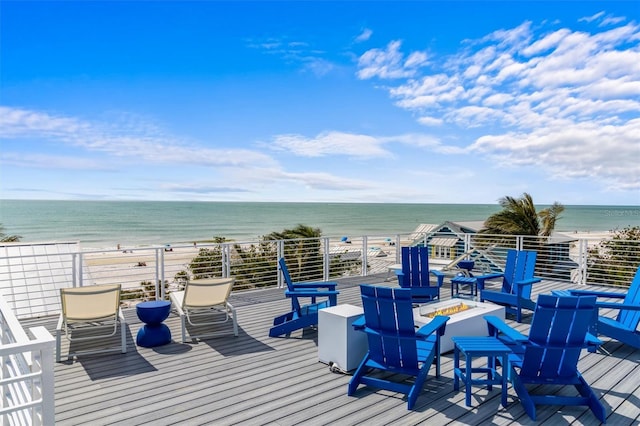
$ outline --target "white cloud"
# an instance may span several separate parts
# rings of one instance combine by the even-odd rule
[[[441,118],[431,117],[427,116],[423,116],[423,117],[418,118],[418,122],[426,126],[438,126],[442,125],[443,121]]]
[[[530,166],[548,170],[557,178],[562,179],[588,178],[602,181],[603,185],[613,190],[640,190],[640,170],[637,165],[640,157],[640,146],[637,135],[640,134],[640,119],[635,119],[618,126],[610,125],[601,126],[595,123],[585,122],[571,125],[568,121],[559,121],[556,127],[538,129],[531,132],[510,133],[483,136],[470,146],[472,150],[495,158],[496,163],[509,167]]]
[[[485,97],[483,100],[484,105],[489,106],[500,106],[504,105],[513,100],[513,96],[505,93],[498,93]]]
[[[443,148],[438,139],[432,136],[421,134],[406,134],[387,136],[377,136],[339,132],[323,132],[314,138],[307,138],[301,135],[280,135],[276,137],[270,147],[277,150],[287,151],[295,155],[303,157],[342,156],[357,158],[393,157],[395,153],[383,147],[393,144],[401,144],[418,148],[437,151]]]
[[[317,76],[321,77],[328,74],[335,69],[335,65],[331,62],[320,58],[311,57],[307,57],[302,60],[304,64],[303,68],[306,70],[311,72]]]
[[[462,129],[472,129],[477,136],[471,147],[478,154],[499,160],[496,164],[526,166],[545,170],[558,179],[576,179],[589,178],[618,189],[637,190],[639,183],[637,162],[640,157],[639,129],[637,119],[640,114],[640,26],[635,23],[622,24],[623,19],[610,19],[601,13],[581,20],[592,23],[593,31],[578,31],[552,23],[547,25],[555,27],[550,32],[527,21],[515,28],[499,30],[477,40],[466,40],[461,51],[447,58],[431,58],[420,67],[407,68],[401,59],[413,53],[400,54],[400,43],[394,40],[384,49],[371,49],[360,57],[358,78],[399,78],[398,84],[384,87],[398,106],[413,112],[418,122],[425,125],[439,125],[439,131],[457,133]],[[598,21],[607,22],[606,30],[595,25]]]
[[[577,21],[592,22],[596,20],[597,20],[605,15],[605,13],[606,12],[602,11],[590,16],[581,18]]]
[[[318,157],[330,155],[344,155],[352,157],[379,157],[391,155],[390,152],[382,148],[382,141],[372,136],[338,132],[325,132],[318,135],[314,138],[308,138],[301,135],[280,135],[276,136],[271,147],[277,149],[286,150],[296,155],[306,157]]]
[[[599,26],[601,27],[611,25],[615,25],[626,21],[626,18],[622,17],[617,17],[609,15],[607,17],[606,12],[602,11],[588,17],[581,18],[577,21],[582,22],[586,22],[590,23],[599,20],[600,22]]]
[[[394,79],[406,77],[410,77],[416,74],[418,68],[425,64],[427,56],[424,52],[413,52],[405,59],[404,53],[400,52],[401,41],[397,40],[390,42],[385,49],[371,49],[360,56],[358,63],[359,69],[357,74],[360,79],[369,79],[375,77],[385,79]]]
[[[355,38],[355,42],[358,43],[364,42],[369,40],[374,32],[370,29],[366,28],[362,30],[362,32]]]
[[[279,38],[269,38],[263,41],[249,40],[246,45],[250,48],[260,50],[266,54],[277,55],[281,57],[285,62],[301,66],[302,70],[310,72],[319,77],[325,76],[336,68],[335,64],[326,58],[326,52],[316,48],[306,41],[296,40],[290,41],[285,37]]]
[[[620,17],[615,17],[609,16],[609,17],[604,18],[600,25],[601,26],[613,25],[626,21],[626,18]]]
[[[332,175],[328,173],[319,173],[282,173],[282,177],[295,183],[300,184],[310,189],[319,190],[343,191],[375,189],[375,185],[370,182],[344,178],[344,177]]]
[[[101,161],[95,159],[79,157],[46,154],[30,153],[2,152],[0,155],[0,163],[20,167],[34,167],[44,169],[84,170],[98,171],[101,170],[113,170],[113,168]]]
[[[410,69],[416,68],[425,65],[427,62],[427,54],[424,52],[412,52],[407,58],[404,63],[404,67]]]
[[[35,138],[46,139],[49,144],[58,144],[82,148],[86,153],[95,152],[105,153],[112,158],[131,158],[139,162],[165,164],[190,164],[211,167],[246,167],[258,165],[274,164],[271,158],[258,152],[244,149],[212,149],[187,143],[173,136],[160,133],[152,127],[143,122],[128,122],[118,127],[118,123],[108,124],[85,121],[77,118],[58,116],[42,112],[2,106],[0,110],[0,138],[6,139]],[[25,156],[22,164],[26,166],[30,159],[33,167],[40,167],[42,162],[33,157]],[[8,149],[6,144],[3,153],[8,154]],[[68,159],[62,163],[69,164],[72,162]],[[80,156],[78,162],[84,161]]]
[[[560,42],[570,34],[570,30],[566,29],[560,29],[549,34],[534,42],[530,45],[525,47],[521,52],[528,57],[534,56],[542,53],[547,52],[557,47]]]
[[[52,137],[69,135],[74,133],[86,131],[89,127],[87,123],[84,123],[74,118],[52,116],[48,114],[36,111],[0,106],[0,137],[6,138],[35,133],[44,136]]]

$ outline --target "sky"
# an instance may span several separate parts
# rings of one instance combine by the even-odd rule
[[[595,205],[640,205],[640,1],[409,1],[280,1],[274,2],[172,1],[0,1],[0,8],[0,199],[318,202],[442,203],[495,204],[502,197],[530,194],[536,204]]]

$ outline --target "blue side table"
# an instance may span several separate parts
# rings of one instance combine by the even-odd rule
[[[462,276],[456,276],[451,279],[451,296],[452,298],[460,296],[460,286],[469,286],[470,290],[469,296],[472,298],[476,298],[478,296],[477,279],[474,277],[469,277],[460,275]]]
[[[171,333],[169,327],[162,322],[167,319],[170,313],[171,307],[171,301],[158,300],[139,303],[136,307],[136,311],[138,318],[146,324],[138,330],[136,341],[138,346],[147,347],[154,347],[164,345],[171,342]]]
[[[465,402],[466,406],[471,406],[471,385],[488,385],[488,390],[492,390],[492,385],[496,384],[502,385],[502,391],[501,402],[503,407],[507,407],[507,396],[508,356],[511,352],[510,348],[494,337],[451,337],[454,344],[454,390],[459,390],[459,381],[462,380],[465,385]],[[486,356],[488,361],[486,368],[472,368],[472,361],[473,357],[482,357]],[[486,373],[487,379],[472,379],[472,373]],[[464,353],[466,360],[466,368],[460,369],[460,353]],[[496,357],[500,357],[500,362],[502,366],[502,374],[497,373]]]

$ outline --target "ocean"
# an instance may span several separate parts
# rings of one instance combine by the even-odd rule
[[[209,240],[215,237],[224,237],[238,241],[254,241],[266,234],[292,228],[299,224],[320,228],[323,235],[328,237],[355,236],[383,236],[410,233],[421,223],[439,224],[448,221],[481,221],[502,208],[497,204],[377,204],[320,203],[195,202],[79,201],[0,200],[0,222],[6,235],[20,235],[22,242],[79,241],[84,249],[103,248],[115,248],[117,244],[127,247],[149,245],[178,244]],[[640,206],[575,206],[567,205],[556,226],[556,231],[607,231],[632,226],[640,226]]]

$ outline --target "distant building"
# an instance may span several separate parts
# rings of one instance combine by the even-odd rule
[[[422,224],[410,235],[411,245],[420,246],[427,245],[430,249],[430,261],[436,267],[440,266],[444,270],[454,270],[459,261],[468,258],[474,260],[476,269],[482,273],[500,270],[504,267],[500,263],[504,256],[493,256],[496,245],[483,247],[473,243],[471,236],[476,234],[484,225],[484,221],[475,221],[457,222],[447,221],[439,225],[431,224]],[[538,263],[536,271],[537,276],[558,279],[570,279],[572,270],[578,267],[577,263],[570,258],[571,245],[578,239],[561,233],[555,233],[543,242],[541,248],[535,248],[538,252]]]

